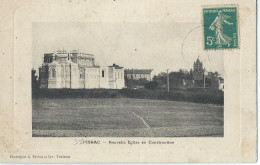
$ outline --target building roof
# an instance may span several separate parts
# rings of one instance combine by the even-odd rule
[[[78,54],[80,56],[95,56],[93,54],[85,53],[78,50],[73,50],[69,52],[71,53],[69,54]]]
[[[224,83],[224,79],[221,77],[219,77],[220,82],[223,83]]]
[[[123,67],[118,66],[120,65],[116,65],[115,63],[111,66],[108,67],[115,67],[115,69],[122,69]]]
[[[54,56],[54,53],[44,53],[44,57]]]
[[[151,74],[152,70],[153,69],[129,69],[124,71],[126,72],[124,73],[129,74]]]

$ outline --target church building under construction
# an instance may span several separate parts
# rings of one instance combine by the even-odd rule
[[[69,52],[63,50],[61,51],[57,51],[53,53],[48,53],[44,54],[44,58],[42,66],[39,69],[39,74],[40,88],[55,88],[53,89],[62,88],[71,88],[75,89],[80,88],[98,88],[121,89],[125,87],[124,78],[124,68],[114,64],[111,66],[107,66],[103,67],[95,65],[95,59],[94,55],[90,54],[83,53],[76,50]]]

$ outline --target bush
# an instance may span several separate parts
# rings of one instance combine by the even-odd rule
[[[146,89],[155,90],[158,86],[158,82],[154,81],[153,81],[146,83],[145,86]]]
[[[127,88],[123,89],[85,89],[41,89],[32,94],[33,98],[126,98],[153,99],[169,100],[174,101],[183,101],[188,102],[205,103],[217,104],[224,105],[224,92],[216,89],[176,89],[169,92],[162,90],[156,90],[152,88],[154,90],[148,89],[130,89]],[[150,85],[155,88],[155,86]]]

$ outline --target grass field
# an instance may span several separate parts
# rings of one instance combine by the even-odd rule
[[[40,99],[33,99],[33,116],[32,120],[33,136],[80,137],[158,137],[185,137],[208,136],[218,136],[222,137],[224,135],[223,106],[221,106],[210,104],[203,104],[183,102],[160,100],[120,98],[115,99],[111,98],[71,99],[51,99],[44,98]]]

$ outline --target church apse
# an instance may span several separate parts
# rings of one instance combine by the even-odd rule
[[[48,53],[44,54],[43,63],[41,67],[39,68],[39,72],[40,88],[57,89],[65,88],[78,89],[87,89],[100,88],[121,89],[125,87],[124,78],[124,71],[123,67],[119,67],[118,65],[106,66],[95,66],[95,59],[94,55],[80,52],[76,50],[69,52],[63,50],[61,51],[57,51],[53,53]],[[112,75],[122,75],[121,77],[117,76],[109,76]]]

